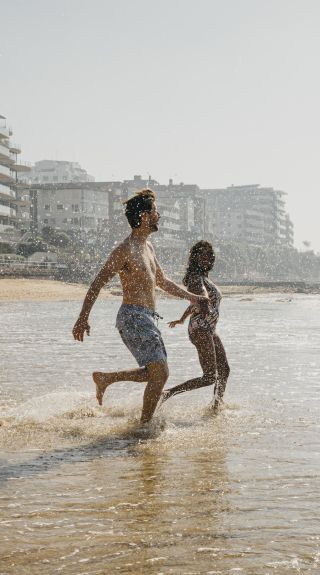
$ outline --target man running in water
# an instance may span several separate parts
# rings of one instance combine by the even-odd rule
[[[127,201],[125,214],[132,229],[131,234],[118,246],[114,250],[90,286],[84,300],[81,312],[72,332],[74,339],[83,342],[85,332],[90,335],[90,327],[88,320],[91,309],[101,289],[105,285],[118,273],[123,291],[123,301],[117,316],[116,325],[123,341],[137,361],[139,368],[112,372],[94,372],[93,377],[96,387],[96,395],[98,402],[102,405],[103,394],[108,386],[116,382],[123,381],[146,382],[141,419],[142,424],[148,422],[152,417],[169,374],[166,351],[160,332],[156,326],[155,297],[156,285],[173,296],[189,300],[195,306],[206,307],[208,301],[206,297],[196,295],[179,286],[165,276],[156,258],[154,250],[148,239],[150,234],[157,231],[160,217],[155,201],[155,194],[152,190],[146,189],[139,192]]]

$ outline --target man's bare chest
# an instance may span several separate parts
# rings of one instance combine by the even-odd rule
[[[156,275],[156,266],[155,261],[153,255],[149,252],[143,252],[137,254],[131,255],[128,259],[122,271],[127,276],[134,276],[138,280],[139,278],[150,279],[154,280]]]

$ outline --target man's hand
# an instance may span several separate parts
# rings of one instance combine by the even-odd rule
[[[84,338],[84,333],[86,332],[89,337],[90,333],[90,326],[87,320],[80,317],[79,317],[73,328],[72,333],[75,340],[80,341],[82,342]]]

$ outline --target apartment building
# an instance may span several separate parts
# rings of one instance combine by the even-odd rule
[[[161,216],[159,231],[151,236],[152,241],[162,262],[171,267],[185,265],[188,249],[192,244],[201,239],[207,239],[216,243],[241,243],[249,245],[276,245],[293,246],[293,225],[285,209],[284,193],[272,188],[263,188],[258,185],[234,186],[224,189],[208,189],[202,190],[195,184],[175,184],[171,179],[167,185],[160,184],[151,178],[145,179],[135,175],[132,180],[120,182],[75,182],[48,184],[33,184],[30,189],[32,203],[31,210],[32,227],[35,233],[47,225],[63,231],[74,230],[85,233],[100,233],[112,244],[120,241],[131,231],[124,214],[124,202],[139,190],[148,187],[156,192],[158,206]]]
[[[257,185],[246,185],[244,186],[233,186],[223,189],[207,189],[201,190],[206,200],[205,227],[206,231],[211,234],[215,241],[226,242],[242,242],[250,245],[280,245],[293,246],[293,225],[285,209],[285,202],[284,197],[287,193],[271,188],[261,187]]]
[[[72,230],[86,233],[90,231],[96,232],[100,229],[109,225],[109,195],[116,192],[117,182],[68,182],[70,183],[44,184],[32,185],[29,190],[31,203],[31,211],[32,229],[34,233],[41,231],[42,227],[49,226],[59,230],[65,231]]]
[[[183,184],[185,183],[174,184],[172,180],[169,180],[169,185],[165,187],[169,193],[168,201],[176,201],[179,207],[180,221],[179,237],[188,243],[202,239],[205,229],[204,227],[205,201],[200,189],[196,184]]]
[[[11,137],[13,134],[11,128],[7,127],[5,116],[0,115],[0,232],[6,232],[13,230],[17,226],[19,218],[17,214],[17,206],[21,200],[17,197],[16,190],[18,182],[18,174],[22,172],[27,172],[30,168],[28,164],[18,159],[21,152],[20,145],[13,143]]]
[[[62,231],[75,230],[84,234],[100,232],[111,244],[121,241],[131,230],[124,214],[125,209],[124,202],[139,190],[148,187],[156,191],[157,203],[161,216],[159,230],[156,234],[152,234],[152,241],[162,262],[170,267],[185,265],[188,249],[192,243],[204,237],[204,222],[205,200],[198,186],[194,185],[174,184],[171,179],[168,185],[162,185],[151,178],[143,179],[139,176],[134,176],[132,180],[126,180],[122,182],[75,182],[48,184],[34,184],[30,185],[31,214],[32,230],[34,234],[39,233],[44,226],[49,226]]]
[[[20,193],[20,198],[21,207],[19,207],[20,219],[31,217],[31,227],[34,233],[47,225],[63,231],[72,229],[87,232],[98,227],[108,216],[108,204],[106,194],[100,194],[100,188],[104,190],[105,186],[99,188],[90,186],[94,183],[94,178],[88,174],[77,162],[43,160],[35,163],[31,170],[27,173],[20,173],[17,193]],[[27,206],[26,199],[31,201],[31,209]]]
[[[88,174],[77,162],[48,160],[36,161],[31,170],[27,174],[22,173],[20,179],[22,181],[29,184],[51,184],[73,182],[94,182],[94,177]]]

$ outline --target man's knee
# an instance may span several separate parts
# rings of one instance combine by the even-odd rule
[[[159,381],[159,382],[163,383],[163,386],[165,384],[169,376],[169,371],[168,366],[166,362],[160,361],[162,362],[156,362],[152,363],[147,366],[148,374],[150,375],[150,379]]]
[[[164,385],[167,381],[169,376],[169,371],[168,366],[166,362],[159,362],[158,366],[157,370],[158,369],[159,378]]]

